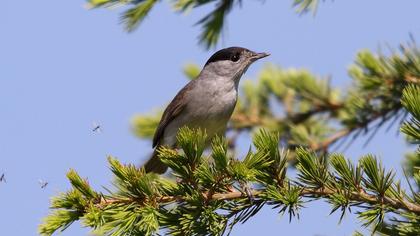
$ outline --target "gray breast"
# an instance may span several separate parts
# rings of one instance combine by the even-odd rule
[[[193,128],[200,128],[206,130],[208,137],[212,137],[216,134],[223,133],[230,118],[236,104],[237,96],[237,91],[232,81],[232,84],[220,83],[225,81],[216,80],[208,81],[202,81],[196,83],[197,87],[188,94],[188,104],[179,116],[176,118],[166,127],[164,136],[163,143],[171,146],[175,144],[176,140],[176,135],[180,127],[185,126]]]

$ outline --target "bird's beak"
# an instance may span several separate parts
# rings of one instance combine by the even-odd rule
[[[263,52],[264,53],[256,53],[251,56],[251,60],[254,61],[255,61],[262,58],[269,56],[271,54],[267,53]]]

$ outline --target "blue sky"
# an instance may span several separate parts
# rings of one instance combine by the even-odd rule
[[[200,28],[193,25],[211,8],[204,8],[187,15],[173,13],[167,0],[157,5],[139,29],[131,34],[125,33],[119,23],[119,10],[85,10],[83,1],[19,1],[5,0],[0,10],[0,174],[4,172],[8,183],[0,183],[0,235],[36,235],[37,225],[48,212],[49,198],[70,188],[64,174],[71,168],[75,169],[99,190],[104,186],[108,186],[112,177],[107,165],[106,156],[111,154],[124,162],[138,163],[152,151],[150,142],[135,138],[129,128],[129,121],[136,113],[146,113],[167,103],[186,82],[181,69],[187,61],[203,64],[215,49],[207,51],[196,43]],[[320,5],[316,18],[310,15],[298,16],[291,8],[291,1],[246,1],[241,9],[236,9],[228,16],[227,27],[222,42],[217,48],[238,45],[257,51],[267,51],[273,55],[249,69],[244,79],[254,79],[266,62],[286,67],[306,68],[319,75],[332,75],[333,84],[344,88],[350,84],[347,69],[359,49],[377,50],[380,44],[395,46],[408,40],[411,32],[418,40],[420,35],[420,2],[411,0],[401,1],[360,0],[327,2]],[[328,216],[330,209],[326,204],[319,201],[310,203],[302,210],[300,220],[294,220],[289,225],[287,217],[279,217],[275,211],[267,208],[245,224],[236,226],[232,235],[253,235],[260,233],[267,235],[349,235],[361,225],[354,216],[349,215],[338,225],[338,215]],[[386,167],[394,167],[401,179],[401,160],[407,148],[395,127],[388,132],[381,130],[366,148],[362,148],[363,140],[354,143],[345,154],[356,161],[363,154],[372,153],[381,157]],[[76,223],[61,235],[88,235],[88,230]],[[93,121],[102,123],[103,132],[99,134],[91,132]],[[50,182],[45,189],[40,189],[39,179]],[[243,146],[249,145],[250,140],[244,139]]]

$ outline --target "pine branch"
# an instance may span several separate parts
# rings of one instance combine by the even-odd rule
[[[339,140],[345,137],[350,135],[358,130],[368,130],[369,125],[370,125],[374,122],[380,119],[382,119],[381,123],[377,125],[380,126],[385,122],[391,118],[387,115],[390,114],[394,114],[403,106],[399,106],[399,107],[388,109],[390,110],[385,110],[372,115],[370,119],[366,120],[363,122],[355,125],[355,126],[343,129],[335,133],[320,143],[312,143],[310,146],[311,149],[317,151],[327,151],[329,147]]]
[[[314,15],[315,15],[319,2],[319,0],[294,0],[293,6],[295,7],[297,12],[301,14],[303,14],[312,11]]]
[[[174,11],[183,12],[202,6],[209,5],[215,5],[213,10],[196,23],[202,26],[202,31],[199,37],[199,42],[207,48],[214,47],[218,42],[221,36],[222,31],[225,26],[225,18],[231,11],[235,5],[241,6],[243,2],[242,0],[177,0],[172,2]],[[127,6],[130,8],[122,13],[121,20],[127,32],[131,32],[135,30],[150,12],[156,3],[161,1],[155,0],[86,0],[88,8],[112,8],[122,6]],[[318,0],[294,0],[293,7],[301,14],[311,11],[315,13],[318,4]]]
[[[227,228],[239,222],[244,222],[257,213],[266,204],[280,209],[280,213],[288,213],[290,218],[297,216],[306,199],[326,199],[334,210],[341,209],[343,216],[347,208],[357,208],[361,211],[357,213],[366,225],[372,225],[376,228],[384,224],[385,214],[390,212],[406,216],[412,223],[420,218],[420,203],[415,195],[409,196],[394,180],[394,171],[386,171],[375,157],[368,155],[360,159],[356,166],[339,154],[332,154],[328,158],[316,156],[315,152],[300,148],[296,149],[298,174],[295,180],[287,178],[287,153],[278,149],[279,135],[262,130],[253,138],[255,151],[250,150],[243,160],[234,159],[227,154],[227,141],[222,138],[213,139],[211,156],[203,156],[206,137],[205,132],[183,128],[177,136],[182,152],[163,147],[159,149],[161,160],[170,167],[177,178],[176,182],[169,178],[150,173],[146,174],[143,169],[128,165],[123,165],[113,158],[109,158],[111,169],[116,178],[113,185],[118,189],[106,195],[91,189],[88,182],[79,177],[75,171],[70,171],[68,177],[74,189],[53,199],[52,205],[53,211],[40,227],[40,233],[50,235],[58,229],[64,229],[76,220],[82,220],[85,225],[114,235],[141,234],[150,235],[164,228],[169,229],[169,234],[180,235],[193,235],[202,234],[222,235]]]
[[[299,113],[287,114],[288,116],[284,118],[276,118],[269,122],[274,122],[278,124],[290,123],[297,124],[303,123],[312,117],[321,113],[333,113],[340,109],[341,109],[345,106],[342,104],[331,104],[328,106],[318,106],[308,111],[303,112]],[[234,114],[231,119],[234,125],[227,129],[242,131],[251,129],[255,127],[263,127],[266,125],[262,119],[258,116],[249,116],[242,114]]]
[[[379,205],[383,204],[396,210],[401,209],[420,215],[420,205],[396,198],[385,197],[381,199],[374,195],[368,194],[362,188],[360,192],[353,191],[348,193],[348,200],[365,203],[369,203],[371,205]],[[232,200],[239,199],[246,200],[250,197],[245,193],[238,191],[226,193],[214,193],[209,195],[208,192],[203,192],[202,194],[203,200],[207,202],[222,200]],[[299,191],[299,196],[304,197],[312,197],[315,195],[328,199],[334,195],[341,193],[342,189],[336,189],[326,188],[320,189],[306,188],[302,187]],[[102,199],[101,202],[96,204],[97,207],[102,209],[110,205],[117,204],[139,204],[138,199],[118,199],[108,198],[106,199]],[[158,199],[158,203],[162,204],[164,203],[179,202],[187,202],[182,196],[163,196]],[[258,197],[265,194],[264,190],[253,190],[249,193],[254,197],[254,200],[258,200]]]

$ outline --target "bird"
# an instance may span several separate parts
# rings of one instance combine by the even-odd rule
[[[198,76],[187,84],[180,90],[169,104],[164,111],[160,121],[154,134],[152,147],[155,148],[152,156],[143,166],[146,173],[152,172],[159,174],[165,173],[168,167],[159,159],[157,150],[161,146],[176,148],[176,137],[179,129],[185,126],[191,128],[205,130],[208,140],[217,135],[222,135],[225,131],[230,118],[237,102],[239,81],[251,64],[260,59],[271,55],[267,53],[257,53],[242,47],[228,47],[215,52],[207,61]]]

